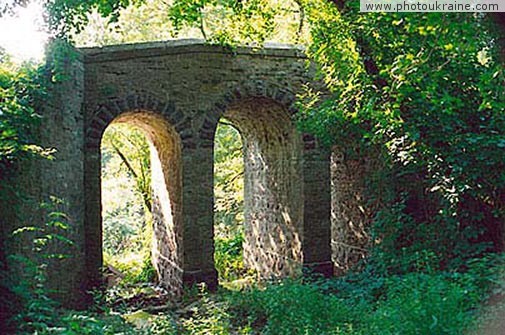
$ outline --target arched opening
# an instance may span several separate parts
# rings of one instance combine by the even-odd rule
[[[102,190],[101,194],[102,204],[102,229],[105,243],[103,247],[106,254],[104,259],[111,258],[111,253],[122,251],[120,241],[110,241],[111,235],[122,233],[114,229],[124,229],[150,239],[150,258],[156,272],[156,277],[160,284],[170,290],[177,290],[181,287],[182,279],[181,215],[182,209],[181,145],[179,136],[175,130],[163,117],[149,112],[137,111],[122,114],[114,119],[107,128],[102,139]],[[129,178],[110,178],[104,170],[108,163],[114,163],[114,153],[116,164],[124,165]],[[127,148],[121,148],[109,138],[113,135],[121,137],[134,146],[139,146],[141,151],[133,154],[126,152]],[[111,217],[110,202],[115,203],[123,217]],[[128,241],[136,241],[136,250],[140,250],[143,241],[137,237]],[[133,184],[135,195],[125,190]],[[119,225],[114,219],[125,220]],[[138,219],[142,222],[131,222]],[[106,183],[113,183],[112,187]],[[140,259],[145,262],[150,260]],[[148,152],[149,158],[145,157]]]
[[[241,136],[237,129],[226,120],[222,119],[218,124],[215,135],[214,151],[214,259],[219,281],[222,284],[243,278],[246,273],[243,260],[244,222],[244,170],[243,147]]]
[[[101,177],[103,245],[103,255],[108,287],[122,280],[131,282],[146,281],[154,281],[151,258],[152,222],[152,211],[150,157],[149,141],[145,136],[143,131],[126,123],[115,123],[108,126],[102,138],[101,145]]]
[[[243,144],[244,178],[244,240],[243,247],[245,268],[256,271],[263,278],[290,276],[301,270],[302,262],[303,198],[302,157],[302,142],[286,109],[271,99],[257,97],[245,99],[230,104],[222,117],[240,132]]]

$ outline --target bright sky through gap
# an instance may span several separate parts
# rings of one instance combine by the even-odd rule
[[[4,48],[13,58],[16,61],[20,61],[32,59],[37,60],[42,60],[44,53],[44,45],[48,35],[43,30],[42,5],[37,1],[33,1],[25,8],[17,8],[15,16],[5,16],[0,19],[0,47]]]

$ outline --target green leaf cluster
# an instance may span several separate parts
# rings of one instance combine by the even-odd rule
[[[9,168],[12,168],[14,163],[20,159],[32,156],[42,155],[49,156],[50,151],[44,151],[41,147],[37,145],[37,136],[36,127],[40,121],[40,117],[36,110],[35,101],[39,101],[45,96],[45,92],[41,77],[38,68],[32,64],[15,65],[9,61],[7,56],[0,61],[0,180],[4,179]]]
[[[306,4],[313,42],[307,52],[319,66],[319,75],[330,90],[330,96],[323,99],[320,94],[308,91],[300,100],[300,125],[304,130],[316,134],[325,144],[343,149],[347,159],[379,159],[381,168],[368,176],[365,185],[370,208],[377,208],[370,233],[382,262],[386,261],[382,256],[390,255],[390,262],[398,262],[400,257],[415,259],[422,250],[432,251],[438,268],[457,266],[463,259],[501,248],[503,243],[502,228],[505,210],[504,155],[502,148],[505,135],[505,74],[492,24],[487,16],[462,13],[371,13],[365,15],[359,12],[359,1],[347,1],[341,9],[326,1],[316,1]],[[408,271],[408,267],[392,266],[391,271]]]

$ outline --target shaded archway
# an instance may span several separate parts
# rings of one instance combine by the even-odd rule
[[[152,248],[153,262],[161,284],[171,289],[181,286],[182,278],[182,265],[181,228],[182,200],[181,145],[179,136],[173,126],[169,125],[167,121],[157,114],[146,112],[134,112],[120,115],[114,122],[124,122],[135,126],[143,130],[150,143],[152,182],[153,247]]]
[[[138,109],[131,112],[123,112],[108,122],[104,122],[100,130],[101,136],[109,124],[118,124],[125,123],[142,130],[148,140],[150,149],[151,180],[152,186],[152,215],[153,227],[152,258],[153,264],[157,272],[159,283],[177,295],[182,287],[182,261],[183,257],[182,242],[182,178],[181,155],[181,141],[177,131],[162,115],[156,113]],[[93,243],[94,249],[99,248],[100,255],[97,255],[97,251],[88,250],[96,255],[94,269],[98,265],[102,266],[101,249],[96,242],[95,234],[99,233],[101,242],[102,218],[100,214],[99,230],[88,228],[88,232],[95,233],[87,236],[88,243]],[[96,203],[101,200],[100,190],[94,187],[88,194],[94,194],[95,199],[88,199],[91,208],[96,208]],[[101,171],[95,169],[91,170],[92,165],[88,163],[88,173],[95,175]],[[95,167],[98,157],[88,153],[87,157],[93,161]],[[91,273],[91,279],[98,274]],[[88,149],[100,154],[92,148]]]
[[[149,141],[143,131],[126,123],[120,123],[112,122],[105,131],[101,143],[101,179],[103,250],[104,265],[108,286],[117,284],[124,276],[130,281],[154,281],[151,256],[152,236],[152,214],[150,155]]]
[[[244,236],[244,262],[247,267],[256,271],[264,278],[292,275],[301,269],[302,261],[303,200],[302,153],[302,142],[286,109],[281,105],[270,99],[262,97],[253,97],[239,100],[229,104],[223,116],[239,131],[242,137],[244,157]]]

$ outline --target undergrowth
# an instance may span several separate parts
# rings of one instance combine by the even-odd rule
[[[257,284],[239,291],[220,290],[216,293],[209,293],[204,290],[194,291],[179,302],[168,303],[163,309],[144,308],[144,311],[121,311],[111,306],[86,312],[63,311],[48,303],[53,314],[45,314],[44,323],[22,328],[20,333],[55,334],[202,334],[230,335],[235,334],[293,335],[318,334],[343,334],[347,335],[370,334],[416,334],[472,334],[481,324],[481,316],[490,313],[490,309],[499,310],[500,305],[483,307],[483,303],[492,295],[499,297],[504,293],[503,268],[504,256],[490,256],[468,262],[467,272],[417,272],[380,278],[370,278],[366,271],[337,279],[309,278]],[[35,303],[44,304],[39,298]]]

